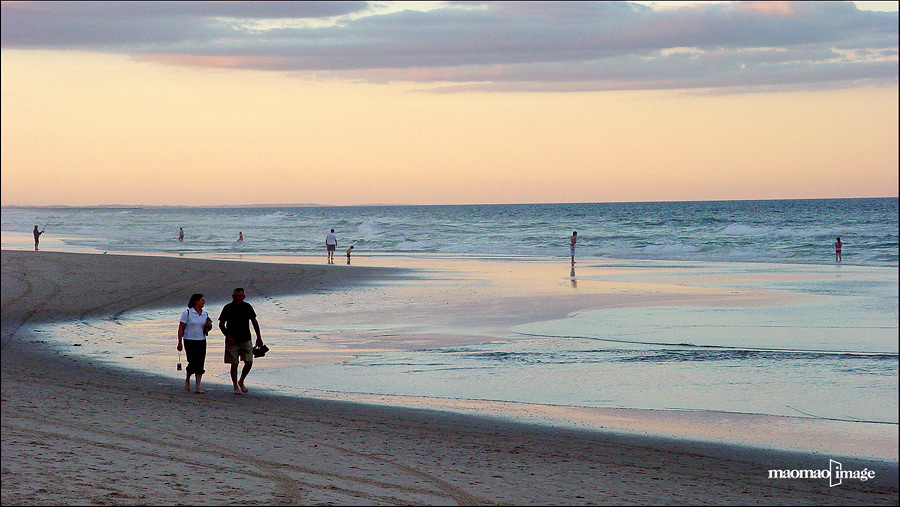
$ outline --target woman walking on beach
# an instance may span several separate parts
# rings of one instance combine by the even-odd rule
[[[206,336],[212,326],[212,322],[204,308],[205,300],[202,294],[197,293],[192,295],[188,303],[188,309],[182,313],[178,330],[178,336],[177,351],[185,350],[188,364],[186,370],[185,390],[190,391],[190,376],[195,374],[195,392],[199,394],[206,393],[201,387],[201,380],[204,370],[206,351]]]

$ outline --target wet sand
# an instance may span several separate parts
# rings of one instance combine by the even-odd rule
[[[238,284],[271,295],[353,286],[409,275],[402,270],[252,263],[162,257],[2,251],[2,504],[7,505],[108,504],[384,504],[527,504],[538,505],[657,504],[774,504],[829,505],[897,504],[897,463],[843,459],[843,469],[875,470],[873,481],[845,480],[841,486],[829,487],[827,480],[768,479],[768,469],[826,469],[829,456],[761,450],[692,441],[553,428],[435,411],[289,397],[257,392],[238,397],[223,389],[204,395],[188,393],[166,376],[123,370],[45,347],[31,326],[43,322],[113,316],[134,309],[181,307],[185,294],[200,285],[210,294],[227,294]]]

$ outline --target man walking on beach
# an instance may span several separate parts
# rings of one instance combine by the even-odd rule
[[[253,357],[253,347],[249,327],[251,323],[256,334],[256,346],[263,345],[255,312],[251,305],[244,301],[244,288],[235,288],[232,295],[233,301],[224,307],[219,317],[219,326],[225,337],[225,347],[224,362],[231,364],[231,375],[235,394],[240,395],[249,391],[245,386],[244,381],[252,367]],[[239,380],[237,374],[239,361],[244,361],[244,366]]]
[[[333,265],[333,256],[336,248],[337,242],[334,232],[336,232],[332,228],[326,237],[326,246],[328,258],[328,263]]]

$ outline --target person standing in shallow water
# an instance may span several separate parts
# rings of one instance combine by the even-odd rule
[[[328,264],[333,264],[333,258],[337,243],[334,229],[331,229],[326,238],[326,247],[328,259]]]
[[[184,233],[183,228],[180,227],[179,229],[179,233],[178,240],[181,242],[183,242],[184,238]]]
[[[38,249],[40,235],[43,234],[43,231],[39,231],[37,225],[35,225],[33,231],[34,241],[35,247],[35,251],[39,251],[39,247]]]
[[[834,242],[835,252],[835,258],[836,262],[841,262],[842,258],[842,242],[839,236],[838,238],[837,236],[835,244]]]
[[[573,231],[573,233],[570,239],[570,246],[571,262],[571,266],[575,266],[574,254],[575,256],[575,246],[577,242],[577,231]]]

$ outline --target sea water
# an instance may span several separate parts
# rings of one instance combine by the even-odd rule
[[[338,263],[344,263],[343,248],[354,245],[353,264],[413,267],[418,278],[356,288],[274,298],[250,294],[272,353],[254,366],[253,381],[289,394],[363,396],[489,401],[549,407],[610,407],[759,414],[894,425],[898,424],[898,199],[877,199],[439,206],[282,207],[234,208],[3,208],[3,248],[30,248],[30,227],[50,221],[41,245],[47,250],[131,252],[324,264],[325,232],[334,228],[339,242]],[[140,369],[174,368],[172,340],[176,309],[129,313],[114,321],[74,322],[48,332],[85,353]],[[612,305],[618,291],[645,295],[649,301],[639,305]],[[757,295],[750,303],[714,303],[724,293]],[[686,303],[678,298],[681,290],[717,296]],[[569,236],[577,229],[576,267],[569,266]],[[835,263],[833,243],[839,235],[844,243],[842,263]],[[215,354],[208,355],[207,371],[214,370]],[[185,230],[184,242],[177,241],[179,226]],[[228,385],[224,367],[218,379]]]
[[[32,226],[48,229],[40,241],[61,241],[67,249],[79,250],[189,254],[247,253],[261,255],[312,255],[322,253],[326,232],[335,229],[341,250],[353,245],[355,254],[372,256],[406,254],[469,258],[488,257],[556,259],[568,257],[569,236],[578,231],[578,257],[591,258],[798,263],[820,264],[834,257],[833,245],[837,236],[844,242],[843,262],[849,265],[898,266],[898,198],[860,199],[492,205],[424,206],[268,207],[120,207],[86,208],[2,208],[3,245],[25,247],[31,245]],[[184,241],[178,241],[179,227],[185,231]],[[245,241],[236,241],[241,232]]]

